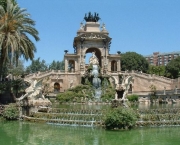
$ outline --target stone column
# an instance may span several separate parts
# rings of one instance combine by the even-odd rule
[[[65,59],[65,72],[68,72],[68,61],[69,60]]]

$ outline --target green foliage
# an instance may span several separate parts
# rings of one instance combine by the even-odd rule
[[[72,101],[76,96],[78,94],[71,91],[67,91],[63,93],[57,95],[57,99],[58,99],[60,103],[62,103]]]
[[[90,89],[91,91],[91,86],[85,85],[79,85],[75,87],[67,90],[66,92],[58,94],[57,96],[57,100],[58,99],[60,103],[69,102],[81,102],[81,99],[87,97],[85,98],[91,99],[92,95]]]
[[[64,61],[57,61],[53,60],[53,62],[49,65],[49,69],[54,70],[64,70]]]
[[[102,96],[101,97],[102,101],[111,100],[115,97],[115,88],[113,88],[109,85],[107,88],[103,88],[102,91]],[[105,90],[104,91],[104,89],[105,89]]]
[[[77,93],[82,92],[82,90],[91,88],[87,85],[79,85],[73,88],[69,89],[69,91],[72,91]]]
[[[135,94],[131,94],[133,95],[128,95],[127,98],[130,102],[134,102],[138,101],[138,98],[139,96]]]
[[[18,60],[18,63],[17,64],[13,64],[12,63],[11,68],[8,69],[8,72],[12,74],[14,76],[20,76],[24,75],[25,72],[23,62],[22,60]]]
[[[156,66],[150,65],[149,68],[148,73],[151,74],[155,74],[160,76],[164,76],[165,74],[165,66]]]
[[[0,94],[2,94],[7,91],[10,91],[11,85],[11,83],[6,81],[7,82],[0,82]],[[9,88],[9,86],[10,86],[10,87]]]
[[[12,103],[7,106],[5,108],[3,112],[3,117],[7,119],[8,120],[17,120],[19,116],[19,111],[17,106],[15,106],[17,105]]]
[[[29,85],[25,83],[23,79],[15,79],[17,80],[13,80],[11,84],[12,84],[12,93],[15,93],[16,95],[16,97],[18,97],[20,93],[21,94],[24,93],[25,90],[28,86]]]
[[[26,11],[26,9],[20,9],[18,5],[15,0],[8,0],[4,2],[0,1],[2,2],[0,6],[0,41],[1,39],[0,48],[0,74],[3,74],[3,67],[7,65],[7,63],[12,62],[18,63],[18,58],[22,57],[23,56],[26,60],[31,59],[31,61],[34,57],[34,52],[36,52],[35,44],[31,41],[29,35],[37,41],[39,40],[38,33],[38,31],[34,28],[35,22],[31,19],[30,19],[29,15]]]
[[[88,100],[93,100],[94,98],[93,99],[93,94],[96,93],[92,90],[94,90],[91,84],[90,83],[90,82],[86,83],[83,83],[86,85],[79,85],[73,88],[67,90],[66,92],[58,94],[57,97],[57,98],[61,103],[66,102],[74,102],[72,101],[78,102],[82,102],[81,98],[85,99],[86,98]],[[113,99],[115,95],[115,89],[111,87],[111,86],[107,80],[105,78],[104,81],[102,83],[102,88],[101,86],[102,91],[102,95],[101,97],[102,101],[107,101],[108,99],[108,101]],[[108,85],[105,85],[106,84]]]
[[[141,55],[136,53],[137,52],[127,52],[121,55],[121,67],[122,71],[129,70],[137,70],[145,72],[149,71],[148,70],[149,64],[147,60]]]
[[[136,112],[131,108],[117,107],[119,108],[112,108],[106,113],[104,118],[104,122],[106,129],[110,130],[117,129],[130,129],[134,127],[136,123],[137,119],[137,115],[138,116]]]
[[[46,60],[42,60],[42,62],[39,57],[38,59],[34,60],[32,60],[32,62],[26,69],[26,73],[34,73],[40,71],[42,72],[48,70],[48,69],[55,70],[64,70],[64,61],[57,61],[53,60],[53,62],[49,65],[49,69],[48,66],[45,61]]]
[[[178,57],[177,58],[172,60],[167,64],[165,68],[166,72],[165,73],[166,77],[173,78],[171,79],[178,78],[180,70],[180,56]]]
[[[151,93],[150,100],[152,101],[157,98],[156,93],[156,86],[152,84],[153,85],[149,86]]]
[[[0,4],[6,11],[7,4],[7,0],[0,0]],[[14,5],[17,4],[16,0],[11,0],[11,1]]]
[[[8,81],[0,82],[0,94],[2,94],[6,92],[10,93],[10,92],[14,94],[15,94],[16,97],[20,96],[28,86],[29,85],[25,83],[23,79],[15,79],[17,80]]]
[[[31,65],[26,68],[26,72],[29,73],[34,73],[40,71],[45,71],[49,68],[48,67],[45,61],[46,60],[42,60],[42,62],[39,57],[38,59],[34,60],[32,60]]]
[[[93,65],[91,64],[90,64],[87,69],[89,73],[93,68]]]
[[[156,86],[152,84],[152,85],[149,86],[150,89],[153,94],[157,93],[156,92]]]
[[[16,77],[19,76],[24,76],[25,72],[24,70],[24,66],[22,60],[18,60],[18,64],[17,65],[13,63],[13,64],[8,63],[4,66],[3,67],[1,70],[1,74],[2,78],[4,78],[10,74],[11,74]]]

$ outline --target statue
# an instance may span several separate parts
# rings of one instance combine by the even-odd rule
[[[37,111],[41,109],[42,108],[48,110],[48,108],[53,104],[48,99],[44,97],[42,85],[42,81],[44,80],[36,81],[38,80],[25,80],[30,83],[30,86],[25,90],[25,94],[20,97],[21,98],[16,98],[17,104],[21,110],[23,109],[20,107],[26,106],[30,106],[30,112]],[[20,115],[21,117],[22,113],[21,111]]]
[[[89,63],[94,65],[98,65],[99,63],[98,59],[95,54],[95,50],[93,53],[92,51],[92,57],[90,57]]]
[[[100,19],[99,14],[95,12],[94,15],[94,17],[91,13],[90,11],[88,14],[88,17],[85,13],[84,20],[87,22],[98,22]]]
[[[70,83],[70,89],[73,88],[73,84],[74,80],[71,80]]]
[[[80,30],[83,30],[84,28],[84,26],[82,22],[80,24]]]
[[[132,83],[132,79],[133,77],[132,76],[128,76],[124,78],[123,81],[121,85],[124,91],[123,95],[122,100],[126,100],[127,98],[126,99],[130,85],[131,81]]]
[[[102,27],[102,31],[105,30],[106,30],[105,25],[103,22]]]

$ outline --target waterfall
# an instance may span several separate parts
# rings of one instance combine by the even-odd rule
[[[99,69],[97,64],[93,64],[92,74],[93,78],[93,83],[94,91],[94,95],[95,99],[99,100],[101,96],[102,91],[101,88],[101,81],[99,77],[98,79],[99,73]]]

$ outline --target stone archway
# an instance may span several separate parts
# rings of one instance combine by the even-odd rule
[[[55,84],[54,82],[54,92],[56,93],[60,92],[60,85],[57,81]]]
[[[117,61],[113,60],[112,62],[111,60],[111,70],[112,72],[116,72],[117,70]]]
[[[99,66],[102,67],[101,55],[101,51],[97,48],[91,47],[93,48],[88,48],[85,53],[85,54],[95,52],[96,57],[97,57],[99,62]]]
[[[75,61],[73,60],[69,60],[68,65],[68,71],[70,72],[74,72],[75,70]]]

